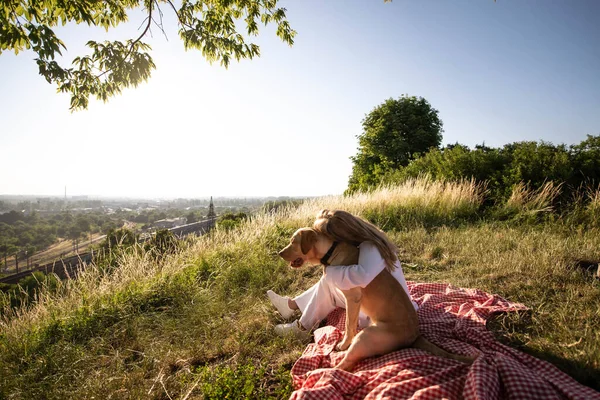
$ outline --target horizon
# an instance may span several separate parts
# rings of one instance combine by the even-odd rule
[[[90,99],[89,110],[69,113],[69,98],[39,76],[30,51],[0,55],[0,74],[5,77],[0,83],[0,108],[2,115],[0,171],[0,195],[61,197],[66,184],[70,195],[151,199],[156,198],[210,198],[313,197],[342,194],[348,183],[363,117],[383,101],[405,94],[427,98],[444,123],[442,146],[459,142],[472,148],[479,143],[496,148],[518,141],[543,141],[570,146],[600,132],[600,76],[600,47],[593,38],[600,37],[600,28],[593,17],[600,14],[600,3],[593,1],[516,3],[485,1],[471,4],[440,1],[376,3],[308,0],[303,2],[282,1],[292,28],[298,32],[294,46],[288,47],[275,36],[273,27],[263,28],[255,40],[261,47],[261,58],[232,63],[228,69],[206,62],[197,50],[185,52],[176,31],[173,14],[165,11],[166,38],[158,31],[143,40],[152,46],[151,54],[157,66],[149,80],[104,103]],[[122,40],[138,36],[141,12],[132,12],[129,22],[105,33],[102,29],[71,25],[55,28],[68,47],[62,64],[87,53],[83,46],[88,39]]]
[[[139,197],[117,196],[91,195],[69,195],[65,196],[51,195],[23,194],[0,194],[0,201],[14,201],[23,199],[28,200],[32,199],[37,200],[47,199],[54,200],[81,201],[107,200],[152,201],[173,201],[182,200],[191,201],[195,200],[204,201],[209,201],[211,198],[215,201],[222,200],[267,200],[274,199],[278,200],[293,199],[306,199],[316,197],[314,196],[299,196],[295,197],[287,196],[243,196],[239,197],[233,196],[217,196],[195,197]]]

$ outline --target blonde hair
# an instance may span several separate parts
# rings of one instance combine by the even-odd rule
[[[373,242],[379,251],[386,264],[387,271],[393,271],[396,267],[395,263],[398,259],[397,255],[398,249],[390,240],[384,232],[369,222],[342,210],[330,210],[324,209],[318,213],[317,218],[313,226],[314,229],[321,233],[326,235],[335,241],[347,242],[356,246],[365,241],[369,241]]]

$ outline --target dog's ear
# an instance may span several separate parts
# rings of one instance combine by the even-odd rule
[[[316,243],[317,237],[316,233],[315,231],[311,229],[307,229],[302,232],[300,237],[301,241],[301,249],[303,254],[307,254],[314,245]]]

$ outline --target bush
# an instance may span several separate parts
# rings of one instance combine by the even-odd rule
[[[544,142],[519,142],[506,145],[502,148],[495,149],[484,146],[478,146],[473,150],[461,144],[450,145],[443,149],[434,149],[412,161],[408,165],[389,172],[382,177],[382,183],[395,184],[426,174],[434,179],[455,180],[472,178],[479,182],[486,182],[488,193],[487,206],[494,204],[502,206],[517,192],[522,191],[525,186],[529,192],[542,189],[548,182],[552,182],[555,190],[562,184],[564,190],[555,193],[552,206],[561,211],[580,198],[582,190],[597,190],[600,182],[600,136],[590,136],[585,140],[568,148],[562,144],[557,146]]]
[[[151,251],[155,259],[161,258],[168,254],[173,254],[179,249],[180,245],[180,241],[172,232],[167,229],[163,229],[156,232],[149,240],[144,243],[144,249],[147,251]]]
[[[531,189],[539,189],[543,187],[546,182],[550,181],[558,184],[569,181],[572,178],[574,169],[572,159],[568,151],[564,145],[555,146],[549,143],[543,141],[539,143],[533,142],[523,142],[506,145],[503,150],[510,162],[506,167],[503,176],[503,185],[506,190],[510,190],[522,182],[526,183]]]
[[[224,230],[228,231],[237,227],[244,221],[248,219],[248,215],[244,212],[240,212],[236,214],[229,212],[221,215],[217,220],[217,227]]]
[[[597,186],[600,182],[600,135],[596,136],[588,135],[587,138],[578,144],[571,147],[571,154],[574,172],[569,183],[571,186],[576,187],[584,183],[589,186]]]
[[[38,270],[30,275],[21,279],[17,284],[0,284],[0,291],[4,292],[3,300],[0,303],[0,314],[2,309],[8,306],[11,308],[27,308],[36,298],[36,294],[43,289],[50,293],[54,293],[57,289],[59,285],[59,280],[54,274],[46,275]]]
[[[101,269],[109,272],[118,267],[118,260],[121,255],[129,251],[133,247],[138,244],[138,234],[128,229],[122,228],[120,229],[110,229],[104,241],[99,245],[98,250],[94,259],[94,263]]]

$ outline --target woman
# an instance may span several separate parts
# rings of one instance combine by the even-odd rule
[[[300,336],[308,336],[308,332],[315,327],[332,311],[337,307],[345,307],[344,297],[340,289],[345,290],[356,286],[365,287],[386,267],[408,294],[408,290],[406,282],[397,254],[398,249],[389,239],[386,234],[371,223],[342,210],[321,210],[312,228],[328,236],[335,241],[342,241],[351,243],[359,247],[359,256],[358,265],[340,266],[328,268],[318,282],[306,291],[293,299],[281,296],[270,290],[266,293],[273,304],[284,318],[290,318],[298,308],[302,314],[301,318],[290,323],[277,325],[275,329],[278,334],[294,333]],[[363,328],[369,324],[369,318],[361,312],[359,319],[359,327]],[[413,305],[417,310],[417,305],[413,300]]]

